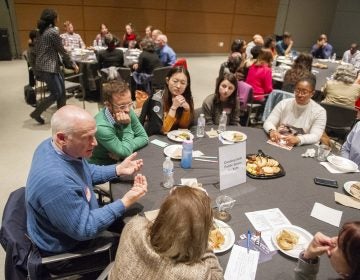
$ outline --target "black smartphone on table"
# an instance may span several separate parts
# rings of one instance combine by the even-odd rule
[[[323,178],[315,177],[314,179],[314,183],[318,185],[326,186],[327,187],[338,188],[338,184],[336,180],[327,179]]]

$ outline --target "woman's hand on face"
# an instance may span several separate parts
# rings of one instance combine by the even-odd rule
[[[332,247],[336,246],[333,239],[319,232],[317,233],[316,233],[313,239],[306,250],[304,252],[304,258],[309,259],[315,259],[316,257],[321,255],[329,251]]]

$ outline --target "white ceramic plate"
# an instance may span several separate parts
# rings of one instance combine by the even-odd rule
[[[164,154],[169,157],[173,159],[181,159],[182,147],[182,145],[170,145],[164,148]]]
[[[299,254],[305,249],[306,249],[313,238],[313,237],[314,236],[304,229],[300,227],[292,225],[286,225],[288,226],[283,226],[275,229],[273,232],[272,237],[272,241],[275,247],[283,253],[289,256],[294,258],[298,258]],[[298,235],[299,237],[298,244],[291,250],[284,250],[282,249],[278,246],[276,238],[278,235],[282,230],[288,230]]]
[[[247,135],[241,132],[237,131],[225,131],[221,133],[220,136],[224,139],[231,142],[241,142],[246,140],[247,139]],[[242,135],[242,139],[240,140],[234,140],[234,136],[235,134],[239,134]]]
[[[194,138],[194,136],[190,131],[186,130],[174,130],[167,133],[167,137],[172,140],[178,142],[182,142],[187,139],[186,138],[188,135],[192,141]]]
[[[234,232],[230,226],[224,222],[217,219],[214,219],[214,222],[218,227],[221,233],[223,234],[225,239],[224,244],[221,245],[220,248],[216,249],[214,249],[214,253],[221,253],[226,251],[230,249],[233,245],[235,241],[235,236]]]
[[[358,199],[360,198],[355,197],[352,193],[351,195],[350,188],[351,186],[356,183],[360,183],[357,181],[349,181],[345,183],[344,186],[345,191],[349,194],[356,199],[360,200]]]
[[[333,166],[341,171],[346,172],[356,172],[358,168],[358,165],[354,162],[346,158],[338,156],[332,155],[330,156],[328,156],[327,159]]]

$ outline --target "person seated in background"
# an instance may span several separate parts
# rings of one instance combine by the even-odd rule
[[[258,57],[255,63],[250,66],[246,79],[246,83],[247,83],[253,87],[253,100],[261,103],[265,102],[265,98],[267,94],[271,93],[273,89],[272,80],[272,73],[271,64],[273,60],[272,54],[270,50],[262,48]]]
[[[148,135],[157,134],[167,134],[169,131],[179,129],[177,128],[188,129],[193,124],[194,112],[194,105],[191,90],[191,85],[190,76],[188,70],[183,67],[174,67],[167,73],[165,89],[157,92],[144,103],[140,117],[140,121],[145,124],[145,128],[148,134]]]
[[[176,54],[172,48],[167,44],[168,40],[166,35],[162,34],[161,34],[156,37],[155,41],[154,41],[158,50],[158,54],[161,62],[162,62],[163,66],[173,66],[176,61]]]
[[[338,236],[331,238],[319,232],[315,234],[307,249],[300,253],[297,265],[294,271],[296,280],[315,280],[320,267],[320,256],[324,254],[328,255],[330,263],[334,270],[340,275],[341,279],[354,280],[360,279],[360,264],[359,260],[360,244],[360,222],[357,221],[345,223],[340,230]]]
[[[253,37],[253,40],[247,44],[246,49],[246,57],[247,59],[251,59],[252,58],[251,49],[256,46],[258,46],[263,47],[264,43],[263,37],[261,35],[257,34],[256,33]]]
[[[123,67],[124,63],[124,58],[123,51],[119,49],[116,48],[116,44],[117,42],[115,37],[110,33],[109,33],[105,35],[105,43],[107,47],[107,49],[98,51],[97,53],[97,57],[99,68],[100,69],[104,68],[108,68],[112,66],[117,67]]]
[[[276,44],[276,50],[278,55],[283,56],[287,56],[291,53],[293,45],[292,35],[288,32],[284,32],[282,40],[278,41]]]
[[[150,39],[151,41],[152,37],[152,33],[154,29],[153,26],[149,25],[147,27],[146,25],[145,31],[145,35],[143,39]]]
[[[298,80],[304,77],[306,77],[310,76],[315,79],[316,79],[315,75],[311,73],[313,59],[312,55],[307,53],[300,53],[289,70],[286,71],[281,89],[284,91],[290,92],[294,92],[295,85]]]
[[[356,83],[357,75],[358,71],[350,63],[345,65],[339,65],[336,70],[333,76],[333,80],[328,80],[325,84],[323,92],[325,99],[321,102],[327,103],[346,106],[352,108],[354,107],[355,102],[360,96],[360,84]]]
[[[329,44],[327,40],[327,36],[325,34],[321,34],[318,40],[317,39],[317,43],[312,46],[311,53],[312,54],[314,58],[324,59],[328,59],[331,57],[333,50],[333,49],[332,45]]]
[[[298,80],[295,86],[295,98],[284,99],[277,104],[264,123],[263,128],[269,135],[271,141],[279,143],[280,142],[289,146],[311,144],[318,143],[324,131],[326,124],[326,112],[324,108],[311,99],[315,91],[316,79],[309,77],[305,77]],[[290,128],[294,133],[287,134],[282,135],[282,128]]]
[[[231,48],[231,52],[229,56],[241,56],[242,61],[243,60],[246,59],[246,47],[247,45],[245,40],[237,39],[235,39],[232,43]]]
[[[251,57],[246,59],[245,61],[243,60],[238,68],[235,72],[236,75],[238,80],[245,81],[247,77],[249,69],[257,60],[258,57],[262,49],[262,47],[260,46],[256,46],[251,49]]]
[[[151,37],[154,42],[155,42],[156,39],[158,35],[159,35],[163,34],[161,30],[157,29],[154,29],[151,34]]]
[[[35,43],[37,35],[37,31],[35,30],[31,30],[29,33],[28,48],[26,53],[27,55],[27,61],[29,69],[29,85],[33,87],[34,85],[35,87],[35,77],[36,73],[35,64],[36,58],[35,47]]]
[[[356,43],[352,43],[349,50],[345,51],[343,55],[342,60],[343,62],[351,64],[358,69],[360,69],[360,51],[358,50],[358,46]]]
[[[113,164],[124,159],[136,151],[147,145],[149,140],[147,135],[144,129],[132,108],[133,103],[131,99],[131,93],[126,82],[118,80],[111,80],[103,85],[103,98],[105,107],[99,111],[95,117],[97,129],[95,136],[98,144],[94,149],[90,162],[95,164],[106,165]]]
[[[158,214],[154,221],[149,221],[146,217],[136,216],[126,224],[123,231],[116,256],[114,265],[109,276],[109,280],[159,279],[190,279],[205,280],[209,279],[218,280],[224,279],[223,272],[217,258],[208,245],[209,234],[213,223],[213,217],[210,198],[203,189],[185,186],[175,186],[170,192],[162,204]]]
[[[125,34],[123,35],[122,46],[122,47],[127,48],[129,47],[129,42],[131,41],[135,41],[135,45],[136,45],[138,40],[137,39],[137,33],[136,35],[134,27],[132,23],[127,23],[125,27]]]
[[[102,23],[100,26],[100,33],[96,35],[95,39],[97,46],[104,47],[106,47],[105,38],[106,34],[108,34],[110,33],[106,25],[107,24]],[[115,41],[115,47],[120,47],[120,41],[117,37],[113,35],[113,37]]]
[[[347,138],[341,149],[341,156],[351,160],[353,161],[360,166],[360,122],[358,121],[352,129],[347,137]]]
[[[231,55],[229,56],[227,61],[221,64],[219,72],[218,79],[220,79],[225,75],[223,74],[227,74],[231,73],[234,74],[238,68],[242,65],[242,59],[240,54],[236,53],[233,55]]]
[[[270,35],[266,37],[265,36],[264,43],[264,48],[269,49],[271,49],[270,50],[272,54],[274,60],[276,58],[278,54],[276,50],[276,40],[274,36],[275,35]]]
[[[144,38],[140,43],[140,47],[142,51],[139,56],[138,61],[139,62],[135,64],[134,63],[133,68],[136,72],[141,73],[152,74],[153,70],[157,68],[162,67],[162,64],[158,56],[155,52],[155,46],[154,42],[150,39],[148,38]]]
[[[121,217],[129,206],[140,199],[147,191],[146,178],[139,174],[135,176],[134,185],[123,197],[101,208],[100,209],[92,185],[114,179],[121,175],[130,175],[140,170],[143,160],[135,160],[136,152],[119,164],[107,166],[100,166],[87,163],[86,158],[90,157],[97,142],[95,138],[96,126],[94,118],[82,108],[72,105],[67,105],[55,112],[51,120],[52,138],[45,140],[39,145],[34,154],[26,185],[27,231],[31,239],[41,251],[48,253],[60,253],[75,249],[86,241],[96,238],[99,234],[117,223],[122,224]],[[117,227],[116,230],[118,235],[121,229]]]
[[[218,125],[221,116],[223,111],[226,111],[227,115],[227,125],[233,125],[238,126],[240,119],[240,104],[237,98],[237,87],[238,82],[234,74],[229,73],[218,79],[216,86],[215,94],[212,94],[206,97],[202,105],[202,111],[205,115],[206,125]]]
[[[64,46],[64,48],[68,51],[70,51],[76,48],[80,48],[84,49],[86,47],[80,35],[74,32],[74,28],[72,23],[70,21],[66,21],[64,24],[64,25],[66,28],[66,32],[60,35],[61,39],[62,37],[62,42]]]

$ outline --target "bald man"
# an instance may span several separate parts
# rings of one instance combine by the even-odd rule
[[[156,37],[155,41],[154,41],[157,48],[159,57],[161,62],[163,65],[164,66],[171,66],[175,64],[176,60],[176,54],[172,48],[168,46],[167,42],[168,42],[167,36],[163,34],[161,34]]]
[[[86,111],[76,106],[68,105],[58,110],[51,119],[52,137],[44,141],[39,145],[34,154],[31,167],[26,186],[27,227],[28,233],[40,250],[49,253],[60,253],[75,249],[80,246],[82,241],[90,240],[106,229],[121,217],[127,208],[143,196],[147,190],[146,178],[139,174],[135,176],[133,186],[122,198],[100,208],[93,190],[93,185],[114,179],[121,175],[130,175],[139,170],[143,163],[141,159],[135,161],[136,153],[132,154],[121,163],[116,165],[100,166],[89,164],[85,159],[91,156],[94,148],[98,144],[95,138],[96,126],[94,118]]]
[[[248,44],[246,48],[246,57],[247,59],[251,59],[252,57],[251,50],[254,46],[258,46],[262,47],[264,45],[264,41],[262,36],[258,34],[256,34],[253,36],[253,40],[250,42]]]

